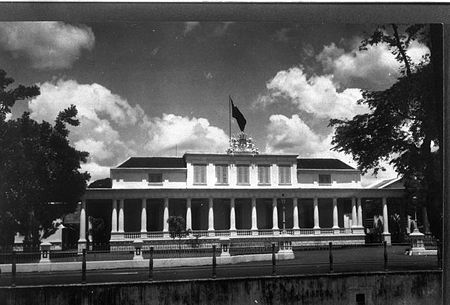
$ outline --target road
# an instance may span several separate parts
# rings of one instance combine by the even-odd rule
[[[349,248],[333,250],[333,272],[357,272],[384,271],[384,253],[382,248]],[[284,275],[315,274],[330,272],[329,255],[328,250],[312,250],[308,251],[296,251],[294,260],[276,261],[276,275]],[[398,246],[388,248],[388,270],[392,271],[403,270],[434,270],[438,269],[436,256],[407,256],[403,254],[405,247]],[[51,285],[81,283],[81,264],[80,262],[80,272],[63,272],[17,273],[15,282],[17,286],[30,285]],[[121,269],[88,271],[86,275],[86,283],[94,283],[124,282],[145,281],[149,280],[149,271],[146,267],[138,269]],[[216,269],[216,278],[258,276],[267,276],[272,275],[272,261],[226,265],[218,265]],[[186,279],[207,279],[212,277],[212,265],[191,267],[160,268],[153,270],[153,280],[158,281]],[[11,274],[0,274],[0,286],[11,286],[12,279]]]

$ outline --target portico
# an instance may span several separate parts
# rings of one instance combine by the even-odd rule
[[[170,216],[182,216],[186,221],[186,230],[191,229],[193,235],[204,237],[225,236],[235,237],[244,236],[248,237],[277,236],[289,235],[293,236],[336,235],[349,235],[360,236],[364,242],[364,235],[362,203],[363,198],[382,198],[383,220],[383,235],[386,241],[390,242],[388,214],[388,199],[404,196],[402,190],[365,189],[321,190],[318,198],[316,189],[256,190],[252,189],[230,190],[193,190],[173,189],[169,191],[138,190],[92,189],[86,195],[83,206],[94,200],[111,198],[111,242],[131,240],[138,238],[145,240],[169,238],[168,220]],[[80,224],[84,224],[80,229],[80,236],[86,236],[86,214],[80,213]],[[351,215],[350,222],[344,222],[345,206],[351,203]],[[127,225],[125,218],[130,222],[140,219],[139,227]],[[139,202],[140,210],[126,208]],[[308,205],[312,207],[313,213],[308,213]],[[134,230],[124,230],[131,226]],[[134,212],[135,216],[127,214]],[[283,231],[283,217],[285,221]]]

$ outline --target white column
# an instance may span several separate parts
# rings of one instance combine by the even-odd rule
[[[213,198],[211,197],[207,200],[209,200],[209,205],[208,203],[209,208],[208,213],[208,236],[213,236],[214,234],[214,215],[213,202]]]
[[[382,198],[383,214],[383,236],[384,242],[385,240],[388,245],[391,245],[391,235],[389,232],[389,226],[388,213],[387,198],[385,197]]]
[[[163,221],[163,237],[169,237],[169,226],[168,222],[169,216],[169,198],[165,197],[167,198],[164,198],[164,202]]]
[[[256,235],[258,234],[257,221],[257,214],[256,203],[256,199],[257,198],[253,197],[251,199],[251,206],[252,210],[251,213],[252,221],[251,219],[252,226],[251,224],[252,235]]]
[[[357,211],[356,202],[356,198],[354,197],[352,197],[352,226],[350,227],[354,228],[358,226]]]
[[[117,200],[114,199],[112,202],[112,207],[111,224],[111,232],[113,233],[117,232]]]
[[[318,232],[320,232],[319,217],[319,208],[318,199],[319,198],[315,197],[313,202],[314,208],[314,229],[318,230]]]
[[[383,234],[389,234],[388,214],[387,200],[386,197],[384,197],[382,198],[383,216]]]
[[[293,229],[299,229],[299,223],[298,206],[298,198],[294,197],[293,200]],[[296,233],[295,231],[294,234]]]
[[[230,235],[236,235],[236,227],[235,202],[235,198],[230,198]]]
[[[191,203],[191,198],[187,198],[186,201],[186,230],[192,230],[192,220]]]
[[[86,242],[86,201],[84,200],[83,199],[81,203],[80,218],[80,227],[79,238],[79,242]]]
[[[333,229],[339,229],[338,220],[338,211],[337,198],[333,198]]]
[[[119,201],[119,209],[118,226],[118,232],[123,233],[124,233],[124,201],[125,200],[121,199]]]
[[[357,205],[358,223],[358,227],[362,228],[363,227],[363,223],[362,208],[362,201],[360,197],[357,200]]]
[[[277,203],[277,199],[275,196],[273,199],[272,207],[273,221],[273,225],[272,230],[275,230],[274,234],[279,234],[278,219]]]
[[[142,233],[146,233],[147,231],[147,220],[146,203],[146,198],[142,199],[141,208],[141,231]]]

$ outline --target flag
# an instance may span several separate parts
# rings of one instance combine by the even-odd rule
[[[243,115],[240,111],[234,104],[231,98],[232,97],[229,97],[232,107],[232,117],[235,118],[238,124],[241,131],[244,132],[245,127],[246,123],[246,120]]]

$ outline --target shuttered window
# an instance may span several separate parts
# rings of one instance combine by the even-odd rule
[[[279,172],[279,184],[291,184],[291,167],[289,166],[278,166]]]
[[[258,165],[258,183],[261,184],[270,184],[270,166],[266,165]]]
[[[237,168],[237,183],[240,184],[249,184],[249,166],[247,165],[238,165]]]
[[[194,165],[194,184],[206,184],[206,165]]]
[[[216,168],[216,183],[219,184],[228,184],[228,166],[226,165],[216,165],[215,170]]]

